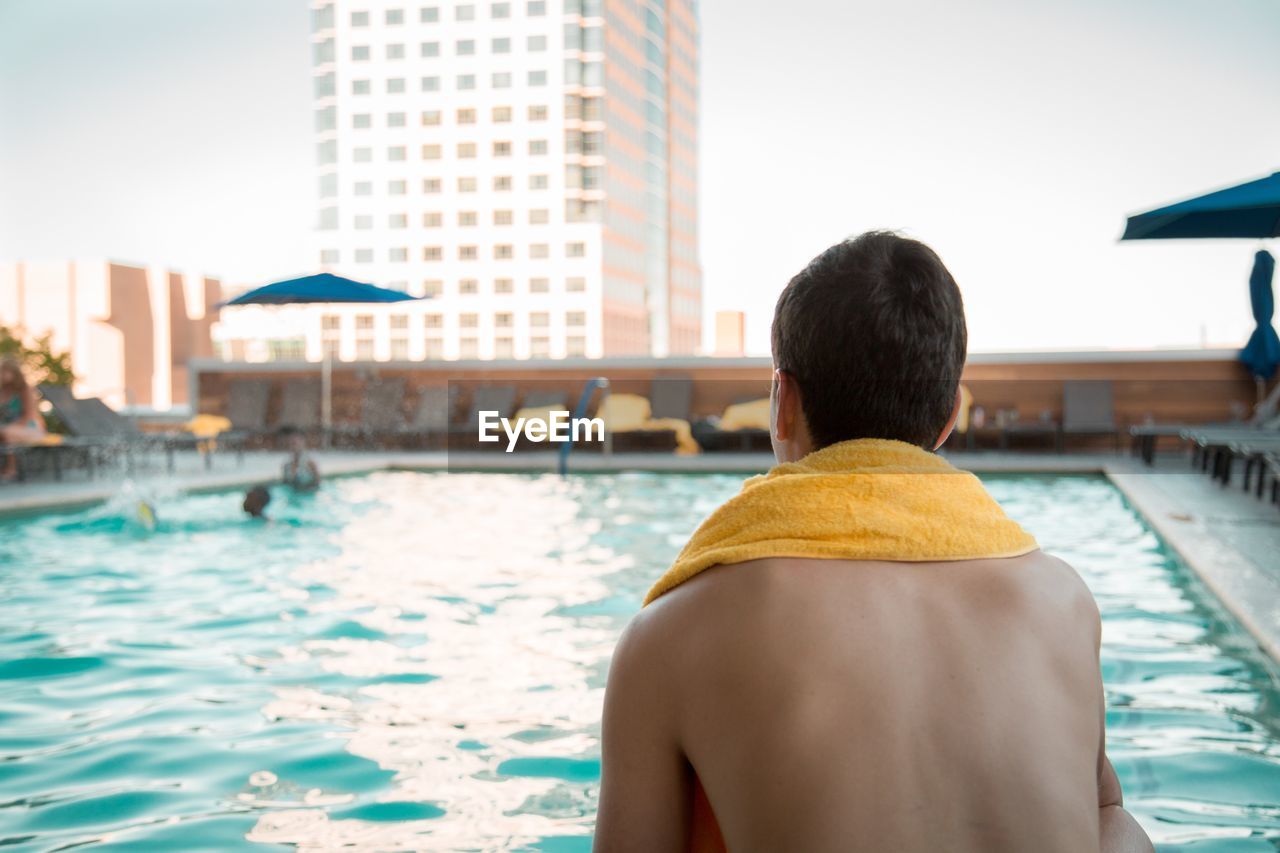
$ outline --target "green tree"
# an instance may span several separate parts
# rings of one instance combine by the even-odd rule
[[[68,352],[54,352],[50,334],[25,339],[22,328],[0,324],[0,358],[13,358],[22,365],[27,379],[32,385],[44,384],[69,386],[76,380],[71,367],[71,358]]]

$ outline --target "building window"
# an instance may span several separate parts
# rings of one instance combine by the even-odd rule
[[[571,242],[566,244],[566,256],[570,258],[578,258],[586,256],[586,245],[582,242]]]
[[[455,14],[454,16],[456,21],[473,21],[475,18],[475,5],[467,4],[465,5],[459,5],[455,6]]]
[[[356,196],[367,196],[372,194],[372,182],[368,181],[355,182],[353,189]]]
[[[442,155],[442,145],[434,143],[431,143],[422,145],[422,159],[427,160],[433,160],[440,159]]]
[[[543,121],[547,120],[548,114],[548,108],[544,105],[532,105],[528,107],[528,120],[533,121]]]
[[[390,146],[387,151],[387,155],[388,161],[404,161],[406,158],[406,150],[405,146]]]
[[[512,146],[511,142],[507,141],[495,141],[493,144],[493,157],[507,157],[511,156]]]
[[[514,283],[513,279],[507,278],[498,278],[494,280],[493,292],[496,294],[510,294],[514,292]]]
[[[322,341],[322,349],[325,356],[331,360],[336,361],[340,359],[340,341],[336,339],[331,339]]]
[[[455,47],[455,54],[458,56],[470,56],[475,54],[475,41],[471,39],[456,40]]]
[[[365,113],[360,114],[353,114],[352,119],[354,128],[359,129],[369,129],[372,125],[371,114]]]
[[[545,259],[549,257],[549,245],[545,243],[530,244],[530,257],[533,259]]]
[[[409,338],[401,336],[395,336],[390,339],[390,359],[396,361],[406,361],[410,359],[409,346]]]
[[[388,182],[388,193],[391,195],[403,195],[407,193],[407,181],[403,180],[393,180]]]
[[[458,214],[458,225],[464,227],[472,227],[477,225],[477,213],[474,211],[460,211]]]
[[[335,331],[340,329],[341,321],[340,315],[326,314],[321,317],[321,327],[323,331]]]
[[[358,314],[355,319],[355,327],[357,331],[367,331],[374,329],[374,316],[367,314]]]
[[[371,93],[371,81],[367,79],[352,80],[352,95],[367,95]]]
[[[491,52],[494,54],[506,54],[511,52],[511,39],[508,37],[502,37],[491,39]]]
[[[352,61],[368,61],[370,57],[370,47],[367,45],[357,45],[352,47],[351,54]]]
[[[456,123],[460,125],[467,124],[474,124],[476,121],[476,109],[464,108],[456,111]]]
[[[477,179],[474,177],[459,177],[457,186],[459,192],[475,192],[477,188]]]
[[[586,338],[582,336],[570,336],[566,338],[566,356],[573,357],[582,357],[586,355]]]
[[[425,358],[433,360],[440,360],[444,358],[444,345],[442,340],[438,338],[428,338],[425,343],[425,350],[424,354]]]
[[[494,258],[498,260],[511,260],[514,256],[513,246],[509,244],[498,244],[494,246]]]
[[[436,194],[442,192],[442,181],[438,178],[426,178],[423,182],[423,192],[427,194]]]
[[[545,277],[535,277],[530,279],[529,284],[529,289],[530,293],[549,293],[549,279]]]
[[[547,74],[545,70],[530,70],[527,75],[527,84],[532,87],[545,86],[547,82]]]
[[[474,74],[466,74],[457,76],[457,90],[471,90],[476,88],[476,79]]]
[[[466,337],[459,340],[459,358],[464,359],[479,359],[479,350],[478,339],[474,337]]]
[[[386,82],[387,94],[401,94],[406,91],[405,78],[389,78]]]
[[[389,261],[394,263],[403,262],[407,262],[408,258],[408,249],[403,247],[393,247],[388,250],[388,257]]]
[[[492,121],[496,123],[503,123],[512,121],[512,109],[508,106],[500,106],[492,108]]]
[[[408,217],[407,214],[401,213],[397,214],[388,214],[388,227],[392,229],[402,229],[407,228]]]
[[[465,329],[473,329],[479,327],[479,315],[475,313],[466,312],[459,314],[459,327]]]
[[[402,112],[392,112],[394,113],[389,113],[387,117],[388,127],[404,127],[406,124],[406,114]]]
[[[510,176],[495,176],[493,180],[493,189],[496,191],[510,191],[512,187],[512,180]]]
[[[369,13],[366,11],[351,12],[350,20],[352,27],[367,27],[369,24]]]
[[[586,322],[586,316],[584,311],[570,311],[566,312],[565,319],[566,326],[575,327],[585,326]]]
[[[530,339],[530,356],[533,358],[550,358],[550,338],[543,336],[537,336]]]
[[[492,19],[504,19],[510,17],[510,3],[506,2],[491,3],[490,10]]]
[[[404,13],[403,9],[387,9],[384,16],[385,24],[389,26],[395,26],[404,24]]]
[[[510,210],[494,210],[494,224],[500,226],[505,226],[513,224],[513,212]]]
[[[436,313],[424,314],[424,327],[427,329],[443,329],[443,315]]]
[[[368,162],[372,162],[372,148],[365,146],[353,148],[353,161],[359,163]]]
[[[370,230],[373,226],[373,215],[356,215],[354,218],[354,227],[358,230]]]
[[[500,312],[494,314],[494,328],[510,328],[514,326],[514,315],[509,312]]]
[[[438,7],[424,7],[420,9],[420,23],[434,23],[439,21],[439,11]]]
[[[439,212],[432,212],[427,212],[423,214],[423,227],[430,228],[442,227],[442,214]]]
[[[443,292],[443,282],[438,279],[429,279],[424,281],[422,291],[422,295],[426,297],[439,297]]]
[[[491,77],[491,87],[495,89],[501,89],[510,88],[512,84],[512,76],[510,72],[494,72]]]
[[[420,56],[423,58],[434,58],[439,56],[439,42],[422,42],[420,45]]]
[[[566,286],[565,288],[567,292],[584,292],[586,289],[586,277],[576,276],[566,278]]]
[[[544,190],[548,188],[548,176],[545,174],[536,174],[530,175],[529,182],[529,188],[532,190]]]
[[[546,15],[546,5],[545,0],[528,0],[526,7],[527,16],[532,17],[541,17]]]
[[[463,159],[470,159],[476,157],[476,144],[473,142],[463,142],[457,144],[457,157]]]
[[[423,248],[423,259],[426,261],[438,261],[442,260],[442,247],[438,246],[428,246]]]
[[[458,291],[459,295],[478,295],[479,292],[478,279],[465,278],[459,280],[458,287]]]
[[[529,223],[535,225],[547,224],[549,221],[549,210],[545,209],[533,209],[529,211]]]
[[[322,249],[320,253],[320,260],[321,264],[335,264],[339,262],[340,258],[339,250],[335,249]]]
[[[374,340],[369,338],[360,338],[356,340],[356,361],[371,361],[375,359],[374,346]]]
[[[478,259],[478,248],[473,245],[459,246],[459,260],[472,261]]]
[[[494,343],[494,358],[499,359],[514,359],[514,342],[512,338],[504,336],[495,338]]]
[[[439,110],[422,111],[422,122],[423,126],[435,126],[441,124],[441,114]]]
[[[547,48],[547,39],[545,35],[530,35],[527,39],[527,50],[530,52],[544,52]]]
[[[422,92],[437,92],[440,88],[440,78],[437,76],[423,76],[420,82]]]
[[[544,139],[529,140],[528,149],[530,155],[538,156],[547,154],[547,141]]]
[[[394,43],[386,45],[386,58],[389,60],[400,60],[404,58],[405,54],[405,45],[402,43]]]

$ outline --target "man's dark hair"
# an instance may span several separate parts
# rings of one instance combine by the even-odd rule
[[[787,284],[778,300],[772,327],[772,347],[775,367],[788,373],[800,387],[803,412],[815,449],[856,438],[896,439],[931,449],[951,415],[967,349],[967,334],[961,293],[939,257],[923,243],[886,232],[869,232],[826,249]]]

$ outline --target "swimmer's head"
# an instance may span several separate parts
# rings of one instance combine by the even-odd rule
[[[281,427],[278,434],[284,445],[288,450],[295,454],[300,454],[305,450],[306,444],[305,435],[297,427],[290,425],[286,425]]]
[[[271,500],[270,493],[265,487],[257,486],[249,490],[245,495],[242,507],[245,513],[255,518],[262,518],[264,510]]]

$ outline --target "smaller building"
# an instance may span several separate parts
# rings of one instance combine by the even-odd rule
[[[213,355],[210,330],[221,298],[221,281],[205,275],[176,272],[159,266],[139,266],[103,260],[55,261],[0,263],[0,323],[21,329],[28,337],[49,333],[55,350],[69,352],[77,380],[74,389],[78,396],[97,396],[115,408],[165,411],[188,404],[189,387],[188,364],[192,359],[207,359]]]

